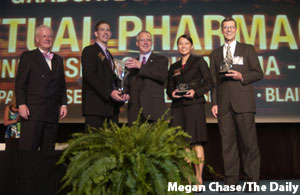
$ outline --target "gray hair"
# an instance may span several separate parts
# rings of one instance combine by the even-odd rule
[[[35,33],[35,37],[39,36],[40,30],[40,29],[45,28],[49,29],[50,30],[52,35],[53,35],[53,31],[52,28],[46,25],[41,25],[37,27],[36,26]]]
[[[137,34],[136,39],[136,41],[139,41],[139,37],[142,33],[146,33],[150,35],[151,39],[153,39],[152,36],[152,34],[148,31],[144,30],[146,31],[141,31]]]

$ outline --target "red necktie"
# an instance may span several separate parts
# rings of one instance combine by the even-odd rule
[[[182,69],[184,69],[186,64],[182,64]]]

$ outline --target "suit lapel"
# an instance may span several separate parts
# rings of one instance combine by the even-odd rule
[[[188,59],[183,70],[181,67],[181,73],[185,73],[187,70],[188,69],[192,68],[192,58],[193,60],[192,54],[191,54]],[[182,67],[182,60],[180,60],[180,64]]]
[[[239,42],[237,42],[236,45],[235,51],[233,56],[243,56],[241,54],[241,50],[240,46],[241,46]]]
[[[57,70],[58,66],[57,55],[56,57],[55,53],[51,61],[52,65],[52,78],[54,76]]]
[[[38,64],[40,65],[42,70],[48,73],[50,72],[50,69],[48,63],[47,63],[45,58],[38,48],[36,50],[36,55],[38,60]]]
[[[115,69],[114,59],[110,52],[108,51],[108,54],[110,56],[111,59],[111,61],[107,57],[106,60],[109,64],[113,72],[114,72]],[[111,63],[113,63],[112,65]],[[112,61],[112,62],[111,61]]]
[[[218,48],[217,57],[218,61],[217,62],[217,69],[219,72],[220,67],[224,60],[224,56],[223,51],[224,44],[223,46]]]
[[[155,58],[155,54],[151,53],[151,54],[148,59],[145,65],[152,63],[153,63],[153,62]]]
[[[102,49],[96,42],[94,45],[94,46],[98,56],[101,62],[103,62],[103,65],[108,67],[111,71],[112,72],[113,72],[112,68],[112,64],[110,62],[107,58],[104,51]],[[109,54],[111,57],[113,59],[111,55]]]
[[[219,53],[221,59],[221,63],[224,59],[226,57],[224,55],[224,51],[223,53],[224,47],[226,45],[222,45],[224,46],[220,48],[220,52]]]

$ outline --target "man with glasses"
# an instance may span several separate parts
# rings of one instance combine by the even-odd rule
[[[147,118],[150,123],[155,121],[165,112],[166,108],[164,97],[164,84],[167,79],[168,73],[168,60],[165,56],[157,55],[152,52],[152,35],[147,31],[141,31],[136,38],[136,44],[139,49],[140,53],[138,59],[130,59],[126,61],[126,66],[130,71],[128,78],[128,90],[130,97],[128,104],[128,122],[130,126],[137,118],[140,109],[142,108],[141,122],[145,122]]]
[[[240,160],[238,146],[240,147],[241,156],[243,164],[244,171],[249,181],[258,182],[260,170],[260,155],[257,140],[255,121],[255,113],[256,111],[254,91],[252,84],[253,83],[263,78],[263,73],[257,56],[254,47],[250,45],[237,42],[235,38],[237,29],[236,22],[233,18],[225,18],[222,22],[221,27],[225,40],[225,44],[212,52],[210,58],[210,69],[214,85],[212,92],[212,113],[218,120],[219,127],[222,141],[222,149],[225,173],[225,185],[237,185],[239,181]],[[228,71],[224,73],[221,72],[222,66],[228,66]]]

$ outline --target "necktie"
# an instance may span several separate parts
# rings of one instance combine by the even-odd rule
[[[230,69],[232,65],[233,61],[231,52],[230,47],[228,44],[227,49],[225,61],[225,64],[228,69]]]
[[[182,64],[182,71],[184,69],[186,64]]]
[[[44,52],[43,55],[46,59],[51,60],[52,60],[52,59],[54,55],[53,53],[48,52]]]
[[[108,59],[112,66],[112,70],[114,68],[112,59],[111,58],[110,53],[107,48],[105,50],[107,59]]]
[[[142,64],[146,64],[146,57],[144,55],[142,59]]]

